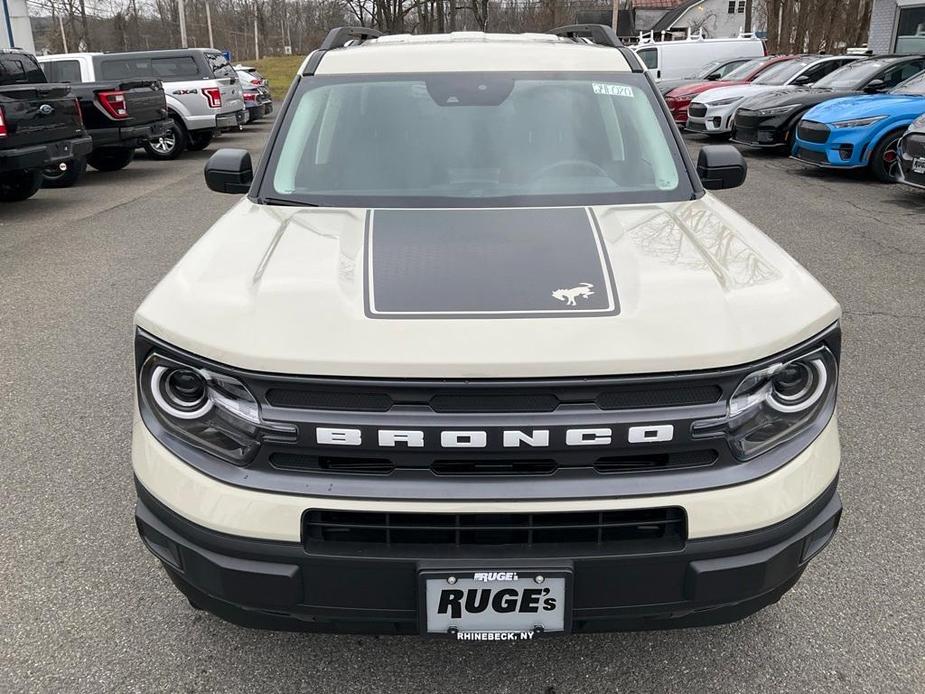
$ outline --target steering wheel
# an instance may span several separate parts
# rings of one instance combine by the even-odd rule
[[[602,167],[591,161],[585,160],[562,160],[557,162],[544,166],[533,173],[530,177],[531,181],[546,177],[559,169],[566,169],[570,168],[578,171],[583,170],[587,173],[577,175],[611,177]]]

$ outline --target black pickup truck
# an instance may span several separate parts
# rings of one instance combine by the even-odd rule
[[[92,141],[83,128],[80,108],[68,85],[48,83],[34,57],[29,54],[14,50],[0,50],[0,201],[8,202],[24,200],[32,196],[41,187],[43,170],[88,155],[92,149]]]
[[[81,82],[65,64],[39,60],[49,82],[65,82],[70,84],[71,92],[79,101],[85,129],[92,138],[93,150],[87,157],[76,157],[69,161],[46,169],[44,173],[44,186],[49,187],[67,187],[72,185],[84,174],[87,164],[100,171],[115,171],[123,168],[133,161],[135,149],[152,138],[162,137],[172,123],[168,116],[165,94],[160,81],[146,78],[92,82]]]

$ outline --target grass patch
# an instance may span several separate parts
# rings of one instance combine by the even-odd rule
[[[262,75],[270,81],[270,88],[274,100],[282,100],[286,93],[299,67],[304,59],[304,56],[270,56],[255,62],[246,62],[254,65]]]

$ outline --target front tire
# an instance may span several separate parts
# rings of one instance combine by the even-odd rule
[[[104,148],[92,152],[87,159],[88,164],[97,170],[105,172],[121,170],[127,166],[133,161],[135,152],[134,149],[122,148]]]
[[[41,168],[34,170],[22,170],[10,172],[0,175],[0,202],[16,202],[25,200],[33,196],[42,186],[43,177]]]
[[[163,136],[146,141],[143,146],[149,157],[156,160],[165,161],[177,159],[187,147],[187,133],[184,127],[175,117],[171,122]]]
[[[189,133],[187,146],[187,150],[192,151],[199,151],[203,150],[211,144],[214,136],[214,131],[210,130],[203,132],[195,132]]]
[[[74,158],[57,164],[46,167],[42,172],[42,186],[46,188],[68,188],[74,185],[82,177],[86,170],[87,164],[87,160],[83,158]]]
[[[884,135],[872,152],[869,166],[872,174],[882,183],[898,183],[900,172],[900,162],[897,147],[899,141],[906,129],[898,129]]]

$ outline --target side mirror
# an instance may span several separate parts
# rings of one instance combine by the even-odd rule
[[[808,85],[812,83],[812,77],[807,75],[802,75],[793,80],[792,84],[796,86],[804,86]]]
[[[238,194],[248,192],[253,179],[253,171],[250,153],[246,150],[242,149],[223,148],[216,151],[207,162],[204,169],[205,178],[208,188],[216,192]]]
[[[707,145],[700,150],[697,166],[697,172],[705,189],[716,190],[735,188],[742,185],[746,179],[747,171],[747,164],[741,152],[732,145]]]
[[[718,72],[714,72],[708,75],[707,74],[706,80],[709,81],[716,81],[720,79],[722,75]]]
[[[869,82],[864,88],[865,93],[876,93],[881,91],[887,86],[885,80],[881,79],[874,79]]]

